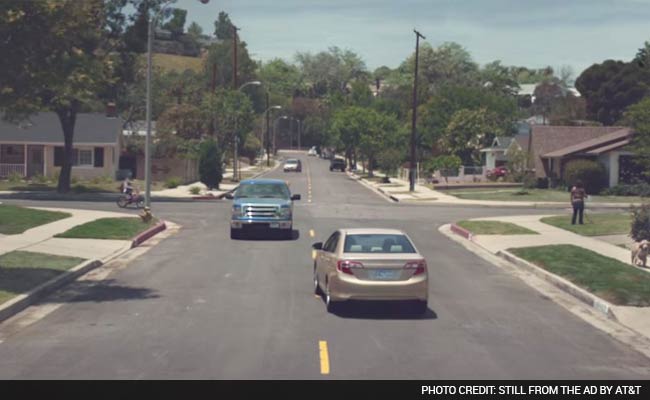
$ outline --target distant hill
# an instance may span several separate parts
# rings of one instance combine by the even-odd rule
[[[159,53],[153,53],[153,66],[161,68],[166,72],[173,71],[182,72],[188,69],[193,70],[196,72],[200,72],[203,67],[203,62],[202,58]],[[146,57],[146,53],[142,56]]]

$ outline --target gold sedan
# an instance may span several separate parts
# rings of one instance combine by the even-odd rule
[[[341,229],[333,233],[324,244],[320,241],[312,246],[316,251],[313,274],[315,293],[324,296],[328,312],[333,312],[343,302],[347,300],[414,300],[414,312],[422,314],[427,311],[428,291],[428,270],[426,260],[419,253],[408,236],[403,231],[392,229]]]

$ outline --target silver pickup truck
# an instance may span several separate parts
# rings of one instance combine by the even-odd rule
[[[244,237],[247,232],[253,229],[263,229],[280,233],[283,238],[291,239],[293,230],[293,201],[302,198],[299,194],[292,195],[286,182],[282,180],[268,179],[252,179],[242,181],[234,194],[230,194],[225,197],[233,200],[230,235],[232,239],[239,239]]]

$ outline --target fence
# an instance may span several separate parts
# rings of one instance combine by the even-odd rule
[[[25,176],[26,174],[25,169],[25,165],[23,164],[0,164],[0,177],[7,177],[13,174],[17,174],[21,176]]]

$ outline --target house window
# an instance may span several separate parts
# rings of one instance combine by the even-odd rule
[[[75,154],[73,159],[75,160],[74,166],[93,166],[93,151],[89,149],[84,149],[76,150],[75,148]]]

